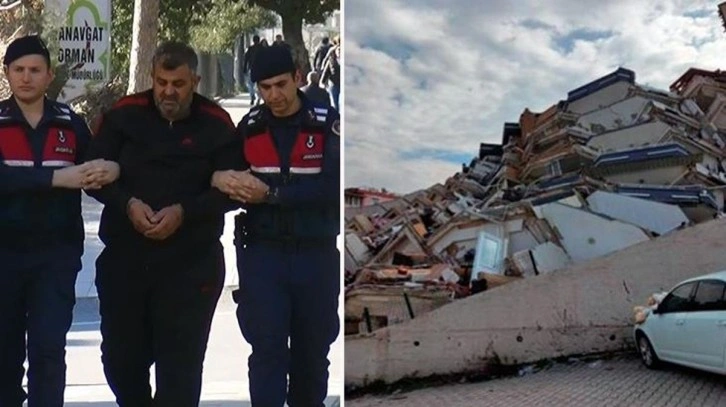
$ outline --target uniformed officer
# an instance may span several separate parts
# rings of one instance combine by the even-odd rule
[[[84,121],[66,105],[48,100],[44,93],[53,79],[48,49],[38,36],[16,38],[7,48],[3,61],[3,68],[13,95],[0,103],[0,258],[2,262],[0,288],[0,406],[20,407],[27,397],[30,407],[61,407],[63,403],[66,371],[65,356],[66,335],[70,327],[75,299],[75,284],[83,253],[84,229],[81,214],[81,188],[95,188],[115,180],[119,173],[118,165],[112,162],[96,161],[81,164],[91,135]],[[28,361],[28,393],[22,387],[26,350]]]
[[[340,291],[340,254],[335,244],[340,228],[340,156],[339,115],[336,110],[316,105],[297,89],[300,76],[288,51],[282,46],[261,49],[251,70],[265,104],[251,108],[238,125],[238,133],[243,141],[244,172],[227,171],[214,173],[213,185],[243,203],[246,215],[238,217],[235,230],[238,259],[239,289],[235,294],[238,319],[242,333],[253,348],[248,363],[252,406],[278,407],[283,405],[312,407],[322,406],[327,393],[329,348],[339,333],[338,298]]]
[[[220,238],[223,228],[225,212],[237,206],[228,197],[209,185],[214,170],[238,168],[240,145],[234,134],[234,125],[229,116],[218,104],[194,92],[199,79],[196,73],[198,61],[193,49],[184,44],[173,42],[160,45],[153,58],[153,89],[124,97],[104,116],[90,147],[90,156],[118,160],[122,170],[119,180],[91,194],[104,204],[98,235],[106,246],[96,262],[96,283],[100,304],[102,343],[102,360],[107,380],[120,407],[198,407],[201,392],[203,363],[213,314],[224,283],[224,258]],[[155,364],[156,392],[152,397],[150,382],[150,366]]]

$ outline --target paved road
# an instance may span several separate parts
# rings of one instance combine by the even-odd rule
[[[622,356],[613,359],[591,362],[575,361],[571,363],[556,364],[537,372],[527,373],[522,376],[475,383],[453,384],[381,396],[370,395],[345,401],[345,407],[371,407],[375,406],[400,407],[444,406],[449,407],[480,406],[503,407],[534,406],[571,407],[608,406],[636,407],[687,406],[707,407],[726,406],[726,380],[721,376],[673,366],[669,366],[659,371],[647,370],[635,356]]]

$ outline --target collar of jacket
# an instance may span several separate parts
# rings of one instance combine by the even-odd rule
[[[315,110],[316,108],[320,109],[322,107],[316,106],[299,88],[297,91],[297,95],[300,99],[301,103],[301,109],[293,115],[298,115],[300,121],[300,125],[308,127],[312,126],[313,127],[324,126],[325,122],[318,119],[319,114]],[[274,117],[268,107],[264,104],[258,106],[263,120],[259,124],[269,124]]]
[[[10,97],[0,102],[0,116],[8,116],[20,121],[25,121],[25,118],[20,107],[17,102],[14,96],[11,95]],[[41,121],[42,123],[58,113],[53,110],[57,105],[57,104],[44,96],[43,99],[43,115]]]
[[[194,92],[188,116],[178,119],[177,119],[172,122],[177,122],[185,120],[191,117],[196,116],[199,111],[200,106],[202,102],[203,97],[196,92]],[[153,89],[150,89],[143,92],[143,93],[148,100],[148,107],[153,110],[160,119],[165,121],[169,121],[169,119],[163,117],[159,111],[157,107],[155,102]]]

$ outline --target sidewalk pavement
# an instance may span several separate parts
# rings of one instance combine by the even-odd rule
[[[666,364],[661,370],[651,370],[643,367],[636,352],[607,359],[594,360],[570,358],[566,361],[543,365],[529,365],[521,369],[518,376],[501,378],[470,383],[464,378],[458,383],[446,383],[386,394],[372,394],[345,400],[346,407],[409,407],[432,406],[461,407],[476,406],[499,407],[632,407],[636,406],[661,407],[669,406],[718,407],[726,405],[726,388],[721,375]]]
[[[230,115],[235,126],[238,124],[241,119],[248,111],[251,106],[249,94],[243,93],[234,97],[217,99],[217,101]]]
[[[247,371],[247,359],[251,350],[240,333],[235,314],[236,305],[231,298],[231,288],[226,288],[221,296],[214,318],[204,365],[201,407],[233,407],[250,406],[249,399]],[[97,298],[84,298],[77,301],[73,326],[68,335],[67,357],[68,371],[65,398],[67,407],[111,407],[116,406],[113,395],[106,383],[100,358],[100,337]],[[329,356],[330,362],[329,396],[325,403],[327,407],[338,406],[343,392],[343,351],[342,334],[331,348]],[[152,390],[154,385],[152,366]]]
[[[249,398],[247,368],[247,359],[251,352],[250,347],[241,335],[235,315],[236,304],[231,300],[231,291],[235,286],[225,288],[222,294],[213,321],[203,372],[202,407],[239,407],[250,406]],[[74,322],[67,338],[67,383],[65,398],[67,407],[109,407],[116,406],[113,395],[106,382],[100,358],[100,349],[101,337],[99,330],[98,304],[94,289],[85,286],[93,284],[91,279],[83,286],[83,292],[94,294],[84,298],[78,298],[74,313]],[[343,388],[343,337],[341,328],[341,333],[331,348],[329,355],[330,364],[329,396],[326,402],[326,407],[339,406]],[[235,125],[249,109],[249,95],[242,95],[231,99],[224,99],[218,102],[230,113]],[[237,270],[228,268],[227,275],[236,276]],[[342,294],[339,303],[339,313],[342,314]],[[154,386],[153,366],[152,368],[152,390]]]

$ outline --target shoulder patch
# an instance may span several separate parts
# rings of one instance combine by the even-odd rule
[[[66,105],[59,102],[52,102],[51,109],[53,113],[53,119],[69,122],[72,121],[72,113],[70,108]]]
[[[69,115],[71,114],[71,110],[69,106],[61,103],[59,102],[54,102],[54,106],[53,107],[56,112],[62,115]]]
[[[10,114],[10,107],[8,104],[0,103],[0,120],[9,120],[11,119]]]
[[[331,128],[331,130],[335,135],[340,136],[340,121],[341,120],[337,119],[332,123]]]
[[[328,110],[323,108],[314,107],[313,109],[307,111],[311,121],[316,122],[319,124],[324,124],[327,120],[327,116]]]
[[[245,117],[242,121],[247,125],[253,125],[258,122],[261,118],[262,117],[261,112],[262,106],[257,105],[251,108]]]

